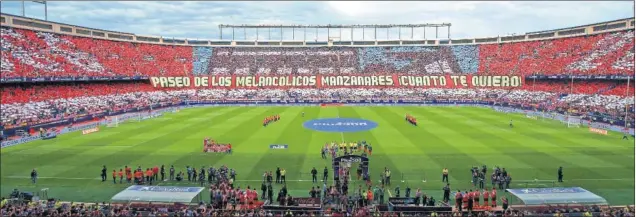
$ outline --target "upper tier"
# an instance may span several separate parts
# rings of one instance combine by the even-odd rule
[[[27,78],[34,79],[70,77],[133,77],[235,74],[239,75],[296,74],[366,74],[370,73],[433,74],[546,75],[634,75],[634,30],[624,30],[579,36],[507,43],[456,45],[380,46],[349,47],[341,46],[301,46],[297,47],[283,46],[248,47],[242,46],[217,47],[205,46],[179,46],[121,41],[55,33],[3,26],[1,46],[2,53],[0,78],[4,81]]]

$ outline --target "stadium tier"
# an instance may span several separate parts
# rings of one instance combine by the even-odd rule
[[[625,163],[633,160],[633,146],[627,146],[606,135],[619,135],[630,142],[634,134],[634,24],[620,30],[519,42],[388,46],[186,46],[116,40],[22,28],[3,23],[1,29],[0,110],[3,168],[3,196],[12,188],[28,188],[44,199],[50,190],[67,201],[76,199],[94,202],[111,199],[112,203],[77,205],[53,200],[22,204],[2,200],[0,216],[62,216],[79,213],[83,216],[175,215],[180,216],[305,216],[313,215],[386,216],[462,216],[462,204],[476,198],[479,215],[551,215],[561,211],[583,215],[633,216],[633,207],[609,207],[605,199],[578,186],[598,191],[612,203],[633,204],[635,199],[624,192],[634,188],[633,167]],[[507,209],[510,189],[520,187],[517,203],[541,205],[541,210],[526,206]],[[142,166],[174,163],[179,168],[158,179],[157,165],[143,170]],[[563,185],[560,168],[558,181],[551,179],[562,165],[574,176]],[[511,176],[498,165],[507,163],[515,170],[514,186],[510,188]],[[443,188],[443,183],[453,183],[454,189],[482,189],[449,195],[450,187]],[[314,166],[325,166],[325,177],[318,180]],[[349,173],[352,164],[359,166],[357,181]],[[438,202],[420,191],[418,185],[438,197]],[[289,168],[289,185],[292,192],[288,194],[284,166]],[[492,195],[495,205],[488,205],[489,194],[505,194],[501,199]],[[11,197],[21,199],[31,196],[16,191]],[[321,148],[322,159],[307,157]],[[202,195],[208,196],[197,205],[188,204]],[[100,179],[95,177],[94,167],[103,168]],[[94,195],[74,187],[87,185]],[[575,201],[583,197],[603,205]],[[276,183],[272,185],[272,168],[277,168]],[[32,148],[13,147],[31,141]],[[464,168],[489,163],[481,169]],[[401,184],[408,196],[400,197]],[[560,193],[578,194],[570,199]],[[448,181],[448,167],[452,172],[452,181]],[[200,140],[206,141],[201,154]],[[355,199],[346,196],[355,190]],[[280,189],[280,193],[271,193],[272,188]],[[82,134],[62,135],[76,131]],[[402,126],[404,119],[411,125]]]
[[[566,112],[576,108],[576,114],[584,114],[584,119],[590,120],[596,116],[604,116],[597,121],[621,125],[634,126],[632,113],[626,113],[624,109],[633,110],[633,93],[628,97],[606,94],[591,94],[586,82],[569,95],[559,91],[559,84],[552,82],[538,82],[534,88],[531,86],[526,89],[504,90],[500,89],[444,89],[436,88],[418,89],[396,88],[375,88],[291,89],[230,89],[192,89],[157,91],[151,85],[144,83],[73,84],[34,85],[27,88],[21,87],[2,88],[3,109],[1,112],[2,122],[6,130],[19,127],[46,123],[79,116],[117,112],[163,104],[178,104],[187,101],[221,101],[236,100],[249,102],[251,100],[276,100],[292,102],[299,99],[338,101],[347,100],[404,100],[468,101],[512,104],[534,110],[556,110]],[[593,83],[592,87],[612,87],[612,83]],[[622,120],[627,117],[627,124]]]
[[[218,76],[263,76],[396,75],[402,76],[394,80],[402,86],[420,75],[497,75],[525,77],[529,75],[633,75],[633,57],[634,35],[633,30],[547,40],[498,44],[435,46],[367,47],[358,48],[346,47],[198,47],[161,45],[123,42],[42,32],[16,28],[2,27],[2,80],[49,79],[102,77],[106,79],[120,77]],[[500,100],[546,108],[573,106],[582,111],[596,111],[620,116],[625,104],[632,101],[633,91],[627,91],[625,81],[557,81],[533,80],[527,79],[512,89],[502,85],[499,89],[507,89],[510,94],[498,90],[452,90],[461,87],[447,86],[448,90],[428,90],[425,84],[422,89],[408,90],[404,87],[374,86],[369,90],[359,91],[339,85],[334,89],[293,89],[260,91],[237,87],[229,90],[163,90],[155,88],[147,82],[134,82],[110,84],[89,83],[69,84],[3,85],[2,103],[8,107],[2,111],[2,123],[7,126],[19,126],[28,123],[40,123],[75,115],[148,106],[153,103],[168,101],[212,99],[294,99],[303,98],[356,99],[389,98],[395,96],[426,98],[459,100],[477,91],[481,91],[493,101]],[[79,101],[83,109],[69,108],[62,112],[50,110],[65,101]],[[156,97],[155,101],[138,99],[137,94]],[[443,91],[445,95],[435,96],[431,91]],[[617,120],[611,122],[624,123]]]
[[[634,75],[634,34],[632,30],[585,36],[536,41],[498,44],[437,46],[365,47],[361,48],[339,47],[322,48],[292,47],[262,47],[256,48],[234,47],[192,47],[123,42],[2,27],[2,78],[6,80],[17,78],[149,76],[227,75],[375,74],[466,74],[491,75]]]

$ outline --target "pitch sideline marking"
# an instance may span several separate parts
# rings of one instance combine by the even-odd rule
[[[38,177],[38,179],[50,179],[73,180],[101,180],[101,177],[92,178],[80,177]],[[567,181],[626,181],[635,180],[632,178],[620,178],[618,179],[576,179],[564,180]],[[555,182],[558,180],[516,180],[514,181],[522,182]],[[30,179],[30,176],[9,176],[1,178],[20,179]],[[262,182],[262,179],[255,179],[253,180],[236,180],[237,182],[241,181],[246,182]],[[313,180],[287,180],[293,182],[310,182]],[[423,181],[421,180],[404,180],[407,181]],[[440,180],[428,180],[431,181],[437,181],[441,182],[441,178]],[[523,184],[521,183],[514,183],[517,184]],[[182,183],[188,183],[186,181]],[[460,179],[456,181],[461,181]],[[527,183],[532,184],[534,183]],[[541,183],[536,183],[539,184]]]
[[[61,147],[55,146],[55,142],[52,147],[46,146],[41,147],[39,146],[34,147],[21,150],[14,152],[12,152],[4,153],[10,156],[19,154],[23,152],[41,148],[48,149],[46,148],[55,149],[62,149],[85,148],[89,148],[93,146],[87,145],[76,145],[68,147]],[[124,145],[116,146],[118,145],[112,146],[114,145],[94,146],[97,148],[131,148],[143,143],[145,141],[139,141],[141,142],[133,143],[133,145]],[[152,137],[155,138],[157,137]]]
[[[547,185],[546,184],[534,183],[530,183],[524,184],[520,183],[516,185],[521,186],[534,186],[547,187]]]

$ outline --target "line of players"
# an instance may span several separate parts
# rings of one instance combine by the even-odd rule
[[[409,114],[406,114],[406,116],[405,120],[411,124],[415,126],[417,126],[417,119]]]
[[[232,150],[232,145],[229,143],[219,143],[214,140],[212,140],[208,137],[204,139],[203,144],[203,152],[205,152],[226,153],[231,154]]]
[[[140,166],[133,171],[131,167],[125,166],[125,168],[118,171],[114,170],[112,172],[113,183],[117,185],[117,177],[119,177],[119,184],[123,183],[125,174],[127,184],[131,184],[134,181],[135,184],[142,184],[147,183],[152,186],[152,181],[158,180],[158,175],[160,171],[159,167],[155,166],[151,168],[148,168],[144,171]],[[102,182],[106,182],[106,172],[107,170],[105,164],[102,169],[102,175],[101,173]],[[162,180],[165,175],[165,170],[163,164],[161,168],[162,176]]]
[[[126,183],[130,184],[133,183],[139,185],[147,184],[152,185],[153,181],[163,180],[164,181],[183,181],[187,173],[187,180],[193,182],[199,181],[202,187],[206,181],[206,176],[208,182],[211,183],[214,181],[228,181],[231,186],[236,177],[236,173],[234,169],[230,169],[226,166],[223,166],[218,169],[211,167],[208,169],[201,167],[200,171],[193,167],[186,166],[186,173],[180,171],[177,173],[173,165],[169,170],[169,180],[165,179],[166,173],[164,165],[160,167],[156,166],[148,168],[144,171],[140,166],[133,171],[131,167],[125,166],[125,168],[118,171],[114,170],[112,172],[113,183],[117,185],[117,178],[119,178],[119,183],[122,184],[125,176]],[[106,166],[104,165],[102,169],[102,182],[106,182]]]
[[[274,115],[266,117],[263,121],[263,126],[265,127],[269,125],[271,123],[276,122],[280,120],[280,115],[278,114],[276,115]]]
[[[481,192],[477,189],[473,191],[473,190],[462,192],[458,190],[455,195],[455,208],[461,211],[464,209],[471,211],[475,208],[478,207],[482,209],[487,209],[487,207],[493,207],[493,208],[497,206],[497,190],[493,187],[490,191],[484,188]],[[507,199],[503,196],[502,201],[504,208],[507,208],[508,203]],[[483,204],[484,205],[480,206],[480,197],[483,198]]]
[[[343,151],[343,155],[348,155],[353,154],[357,151],[362,153],[360,154],[365,157],[372,155],[372,148],[371,144],[364,141],[360,141],[356,142],[349,142],[335,143],[337,142],[326,143],[324,147],[321,150],[321,155],[323,159],[327,159],[327,154],[331,152],[332,158],[336,158],[339,152],[339,151]]]
[[[496,167],[491,177],[492,179],[492,190],[489,191],[485,186],[485,175],[487,172],[487,166],[483,165],[481,169],[477,167],[472,167],[470,171],[472,176],[472,185],[477,188],[477,189],[463,192],[459,191],[459,189],[455,195],[455,207],[460,210],[465,209],[472,210],[476,207],[479,207],[480,195],[483,199],[483,204],[480,208],[485,208],[489,206],[493,207],[497,206],[496,198],[497,191],[495,186],[498,185],[499,189],[503,190],[509,187],[511,180],[510,174],[503,168]],[[442,181],[448,182],[448,171],[445,167],[442,174],[443,178]],[[507,207],[508,203],[507,198],[501,198],[504,207]],[[445,200],[447,200],[448,195],[445,193]],[[449,190],[448,185],[445,189]],[[481,189],[482,189],[481,193],[478,189]],[[488,204],[490,200],[491,204]]]

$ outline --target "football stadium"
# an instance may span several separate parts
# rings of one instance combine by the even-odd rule
[[[0,176],[1,216],[525,216],[634,216],[634,26],[634,17],[513,35],[476,38],[452,38],[452,23],[335,25],[256,24],[220,25],[221,37],[213,40],[171,38],[105,30],[2,12],[1,17],[1,165]],[[247,32],[264,35],[286,31],[294,35],[288,40],[243,40]],[[395,28],[409,32],[394,40],[381,40],[383,33]],[[354,28],[373,35],[373,39],[353,40]],[[435,32],[435,38],[413,38],[413,31]],[[307,38],[307,32],[327,31],[326,39]],[[342,40],[342,30],[350,30],[352,40]]]

